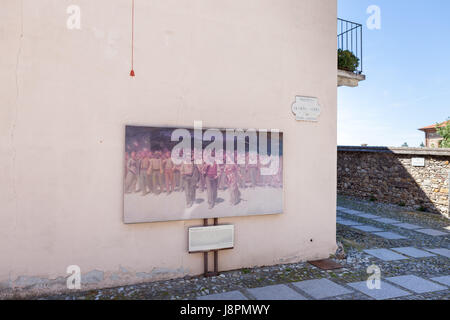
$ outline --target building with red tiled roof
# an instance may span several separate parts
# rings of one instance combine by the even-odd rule
[[[437,132],[437,128],[436,130],[437,125],[436,124],[425,127],[423,128],[418,129],[425,132],[426,147],[429,148],[438,148],[440,143],[443,139]],[[439,127],[445,127],[450,121],[450,120],[440,123]]]

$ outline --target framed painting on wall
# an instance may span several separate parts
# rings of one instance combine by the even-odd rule
[[[124,223],[140,223],[258,215],[279,214],[283,213],[283,134],[276,130],[255,130],[152,127],[126,126],[125,133],[124,198]]]

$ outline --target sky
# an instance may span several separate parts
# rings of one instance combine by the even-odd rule
[[[416,129],[447,120],[450,116],[450,0],[338,0],[338,17],[363,24],[363,72],[368,79],[355,88],[339,87],[338,92],[338,145],[359,145],[400,147],[406,142],[409,147],[418,147],[425,140],[424,133]],[[379,6],[381,14],[381,28],[377,30],[368,30],[367,21],[370,15],[366,11],[370,5]]]

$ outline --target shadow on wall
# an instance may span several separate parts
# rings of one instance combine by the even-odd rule
[[[402,148],[370,147],[338,147],[337,192],[341,195],[347,195],[374,201],[395,204],[420,211],[441,214],[449,218],[449,173],[450,149],[424,149]]]

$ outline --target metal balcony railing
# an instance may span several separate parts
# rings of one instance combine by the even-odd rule
[[[338,18],[337,23],[337,28],[338,32],[337,39],[338,49],[347,50],[353,53],[359,60],[359,65],[355,73],[359,74],[363,74],[363,37],[362,35],[363,31],[362,24],[355,23],[353,22]]]

